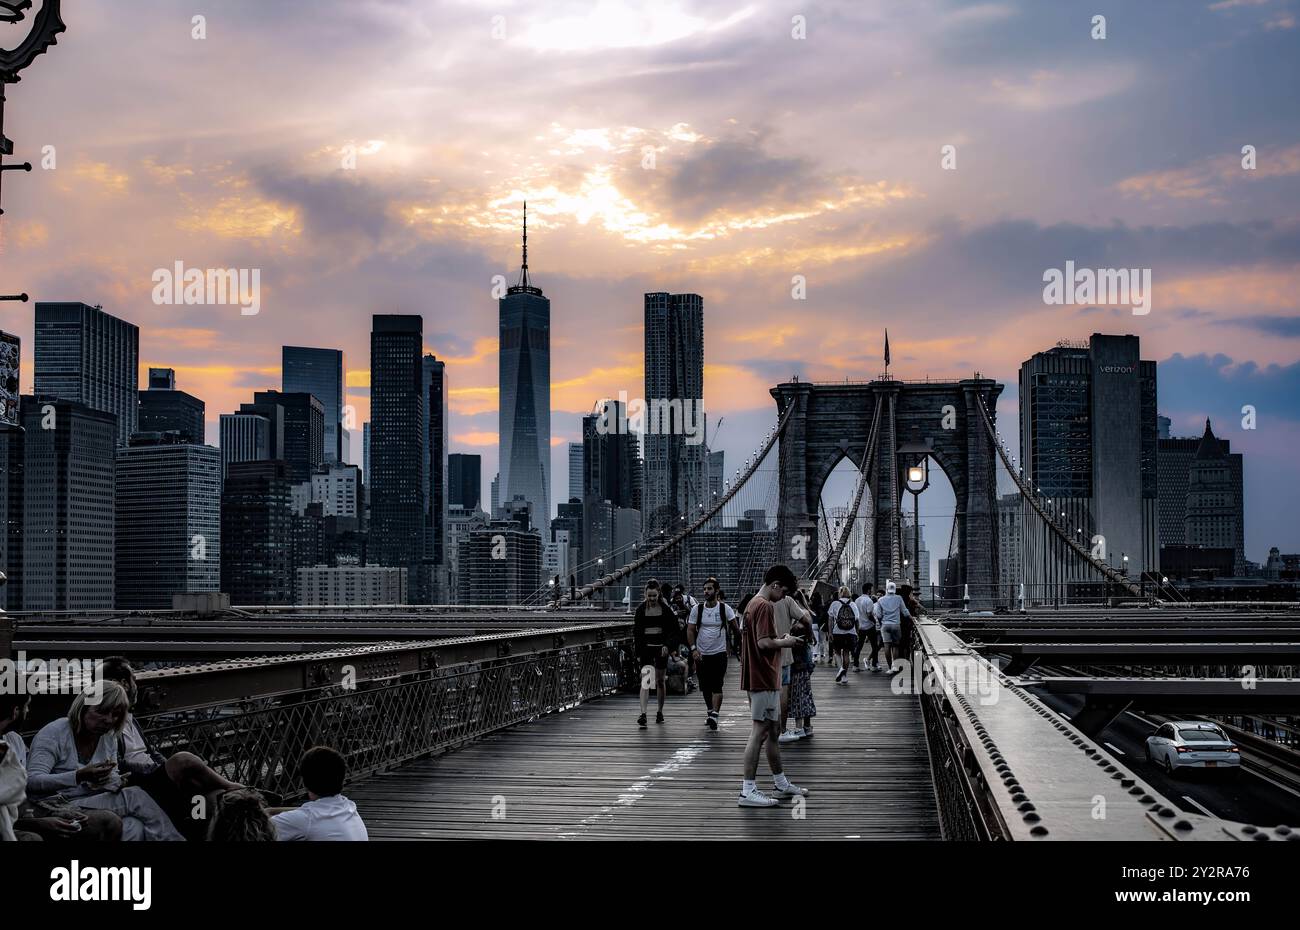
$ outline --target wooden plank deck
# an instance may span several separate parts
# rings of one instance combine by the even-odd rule
[[[737,807],[748,722],[748,704],[738,688],[738,665],[731,661],[719,731],[708,731],[700,693],[668,696],[665,724],[654,724],[652,694],[649,730],[636,728],[637,696],[611,696],[501,732],[461,749],[367,778],[347,790],[364,818],[372,840],[484,838],[547,839],[940,839],[938,819],[921,714],[916,697],[891,694],[886,674],[851,673],[848,687],[834,685],[833,671],[822,664],[812,678],[819,715],[814,719],[815,737],[782,745],[783,762],[790,779],[811,791],[800,818],[792,801],[768,810]],[[759,764],[758,786],[769,791],[772,780],[764,757]]]

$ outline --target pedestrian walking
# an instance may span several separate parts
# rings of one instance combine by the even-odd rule
[[[876,602],[874,609],[874,616],[880,623],[880,629],[885,656],[890,675],[898,673],[902,667],[895,667],[895,661],[899,654],[899,646],[902,640],[902,623],[904,618],[910,620],[911,616],[902,598],[897,593],[895,584],[892,580],[886,582],[885,595]]]
[[[832,627],[832,647],[834,654],[840,665],[835,680],[837,684],[847,684],[848,671],[850,658],[856,643],[859,619],[851,597],[850,589],[846,586],[840,586],[838,597],[828,608]]]
[[[657,691],[657,706],[656,723],[663,723],[666,694],[665,675],[670,651],[676,648],[679,634],[676,618],[667,604],[662,601],[662,591],[657,581],[648,581],[644,590],[644,599],[633,616],[633,634],[634,650],[641,676],[640,703],[641,712],[636,724],[644,730],[647,726],[648,694],[652,687]]]
[[[870,595],[872,586],[871,582],[866,582],[862,585],[861,594],[853,601],[859,617],[858,632],[858,640],[855,646],[854,661],[856,670],[861,671],[860,656],[863,647],[869,645],[868,665],[871,671],[879,672],[878,656],[880,645],[880,640],[874,616],[874,601]]]
[[[687,640],[699,677],[700,688],[706,708],[706,726],[711,730],[717,731],[723,697],[723,688],[728,662],[728,637],[735,624],[735,612],[719,598],[720,587],[716,578],[711,577],[705,580],[703,591],[705,600],[694,607],[688,616],[687,627]]]

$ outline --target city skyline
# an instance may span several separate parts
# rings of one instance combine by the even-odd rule
[[[126,86],[98,80],[114,49],[189,44],[187,22],[149,16],[135,33],[100,9],[60,40],[62,68],[35,69],[11,98],[10,135],[56,147],[58,162],[7,186],[2,262],[37,300],[84,301],[141,327],[140,368],[174,367],[185,390],[206,402],[212,441],[218,416],[279,382],[279,347],[307,342],[348,353],[348,393],[360,424],[370,418],[366,343],[371,313],[419,313],[426,319],[424,351],[448,363],[453,451],[483,454],[484,486],[498,469],[494,274],[514,280],[520,203],[529,200],[535,257],[553,302],[551,500],[566,499],[566,451],[595,400],[641,389],[642,295],[659,290],[700,293],[710,309],[704,399],[711,418],[727,416],[718,450],[741,462],[774,419],[769,387],[791,375],[828,381],[877,375],[880,333],[889,324],[897,377],[958,376],[977,369],[1009,386],[1000,406],[1005,430],[1015,418],[1014,371],[1034,352],[1096,332],[1137,334],[1161,370],[1160,407],[1178,435],[1198,436],[1206,416],[1246,459],[1246,558],[1300,549],[1299,506],[1272,490],[1288,487],[1299,436],[1294,202],[1300,167],[1294,86],[1297,32],[1282,3],[1198,5],[1198,16],[1173,16],[1171,3],[1126,12],[1105,43],[1083,39],[1071,13],[1012,3],[880,11],[813,3],[805,13],[819,53],[811,64],[783,11],[673,4],[588,26],[525,5],[512,12],[505,39],[494,39],[485,17],[451,17],[440,4],[415,4],[417,25],[364,9],[359,32],[313,20],[275,55],[237,75],[227,98],[204,96],[235,42],[256,42],[240,16],[213,14],[207,46],[186,47],[182,70],[142,69]],[[1154,272],[1150,314],[1135,317],[1127,307],[1044,306],[1041,274],[1071,260],[1088,267],[1115,253]],[[151,272],[185,264],[261,268],[261,311],[153,304]],[[392,72],[356,77],[341,102],[314,51],[324,40],[349,53],[386,55]],[[0,306],[0,327],[24,340],[22,391],[31,390],[31,305]],[[841,42],[860,48],[864,35],[873,45],[837,72],[822,67]],[[801,103],[773,109],[784,73],[801,82]],[[478,108],[438,102],[448,86],[474,86]],[[273,111],[244,88],[275,80],[284,93]],[[1252,106],[1213,106],[1241,98],[1237,71],[1250,62]],[[1035,126],[1031,173],[1016,128]],[[430,67],[428,29],[451,39]],[[1259,169],[1242,171],[1242,145],[1258,148]],[[1005,44],[1025,35],[1019,63],[1007,65]],[[104,87],[93,107],[76,92],[90,81]],[[1243,405],[1257,408],[1258,430],[1240,429]],[[791,301],[793,276],[806,277],[807,301]],[[147,118],[129,103],[141,92],[155,103]],[[940,148],[956,146],[956,170],[942,169]],[[529,112],[530,129],[495,117]],[[291,4],[258,15],[297,18]],[[628,74],[654,74],[656,94]],[[531,67],[536,76],[521,88],[517,69]],[[359,428],[347,459],[361,461]]]

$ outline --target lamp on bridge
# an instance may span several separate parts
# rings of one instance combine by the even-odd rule
[[[914,543],[912,551],[913,576],[913,584],[919,595],[920,582],[919,569],[919,495],[929,486],[928,471],[928,463],[932,448],[932,440],[905,443],[896,450],[896,456],[907,457],[920,456],[916,464],[908,466],[906,474],[906,488],[913,496],[914,501],[913,516]],[[908,560],[904,559],[903,565],[906,574]]]

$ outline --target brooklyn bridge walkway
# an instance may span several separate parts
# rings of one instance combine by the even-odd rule
[[[665,724],[654,724],[654,695],[647,730],[637,729],[638,700],[635,694],[606,697],[492,734],[460,749],[369,777],[349,789],[376,841],[467,838],[558,839],[939,839],[940,831],[921,711],[914,695],[893,695],[885,673],[850,673],[848,687],[834,684],[834,669],[820,664],[812,678],[817,710],[814,737],[782,745],[783,763],[792,780],[810,791],[802,811],[790,800],[770,809],[738,808],[744,746],[751,725],[734,658],[730,665],[719,731],[707,730],[701,694],[668,695]],[[765,792],[772,786],[766,760],[760,759],[758,784]]]

